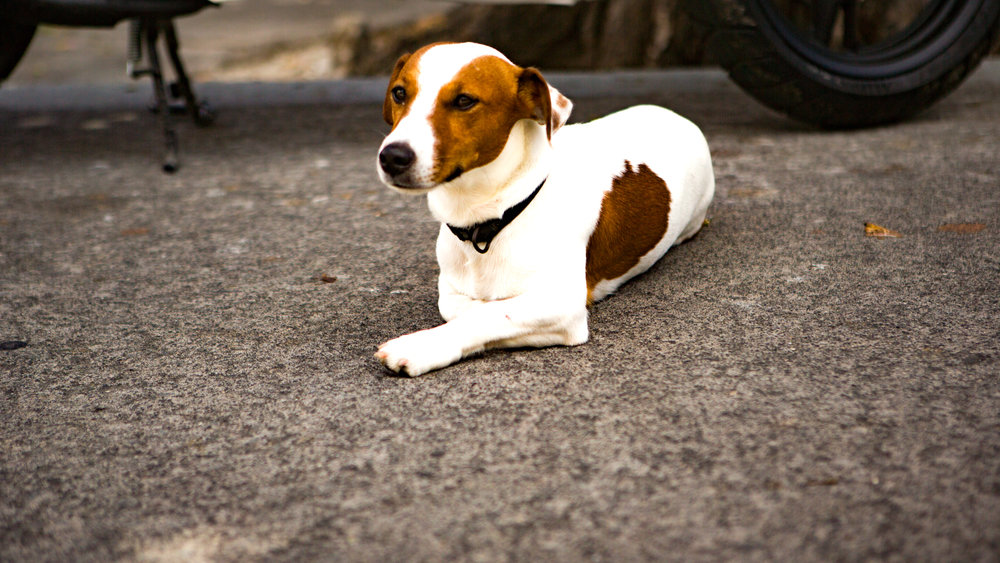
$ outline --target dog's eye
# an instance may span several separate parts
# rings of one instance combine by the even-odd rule
[[[391,91],[391,95],[395,103],[401,104],[405,102],[407,98],[407,94],[406,89],[401,86],[395,86]]]
[[[453,101],[452,103],[455,108],[464,111],[468,110],[475,106],[478,102],[478,100],[466,94],[459,94]]]

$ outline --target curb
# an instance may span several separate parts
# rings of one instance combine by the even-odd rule
[[[276,105],[338,104],[343,105],[381,103],[389,77],[373,77],[323,81],[293,82],[209,82],[195,85],[197,93],[217,107],[254,107]],[[737,88],[722,70],[715,68],[602,71],[598,72],[550,72],[545,74],[549,81],[569,97],[581,99],[605,97],[646,97],[666,92],[699,93]],[[146,109],[150,102],[150,85],[143,80],[127,84],[27,86],[0,88],[0,111],[65,111]],[[984,62],[963,84],[1000,84],[1000,57]]]

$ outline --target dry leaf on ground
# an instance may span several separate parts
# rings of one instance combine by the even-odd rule
[[[900,238],[904,235],[896,231],[891,230],[873,223],[865,223],[865,236],[883,238]]]
[[[962,234],[971,234],[979,232],[985,228],[985,224],[979,223],[955,223],[951,224],[944,224],[938,227],[938,231],[946,232],[950,232]]]

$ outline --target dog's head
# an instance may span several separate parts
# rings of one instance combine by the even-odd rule
[[[403,55],[396,63],[385,97],[382,116],[393,127],[379,150],[378,171],[383,182],[392,187],[408,191],[422,192],[457,179],[467,172],[491,163],[501,154],[515,125],[522,120],[529,120],[544,128],[549,137],[567,121],[572,107],[571,102],[547,83],[538,70],[516,66],[495,49],[474,43],[444,43],[427,46],[410,55]]]

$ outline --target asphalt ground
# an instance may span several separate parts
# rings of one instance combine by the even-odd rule
[[[896,127],[822,133],[765,111],[714,71],[551,76],[576,102],[576,121],[639,102],[665,104],[702,125],[713,151],[718,188],[708,228],[591,311],[591,341],[580,347],[491,352],[415,380],[391,376],[371,357],[378,342],[438,323],[433,245],[437,230],[421,199],[402,197],[377,183],[373,159],[385,127],[373,82],[270,85],[207,85],[220,115],[209,129],[180,123],[182,169],[172,176],[160,172],[161,141],[156,117],[145,112],[148,90],[122,94],[119,86],[56,92],[50,86],[0,89],[0,401],[0,561],[293,561],[590,560],[997,561],[1000,554],[1000,156],[1000,68],[994,61],[932,110]],[[865,237],[867,221],[899,232],[902,238]]]

